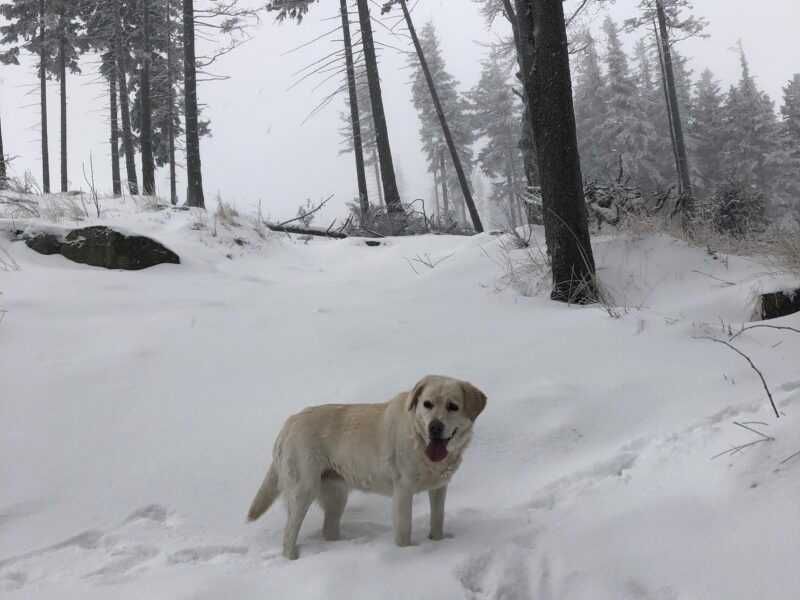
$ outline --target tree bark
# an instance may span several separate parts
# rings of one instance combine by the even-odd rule
[[[131,127],[127,73],[128,69],[127,62],[126,46],[123,42],[122,19],[120,8],[120,0],[114,0],[115,38],[115,52],[118,82],[122,130],[123,149],[125,156],[126,171],[129,194],[138,195],[138,183],[134,155],[134,147]]]
[[[447,176],[444,152],[444,148],[440,148],[440,163],[439,174],[442,196],[442,200],[445,218],[449,217],[449,202],[448,195]]]
[[[372,156],[374,176],[375,181],[378,192],[379,198],[379,202],[381,206],[385,206],[385,202],[383,192],[382,181],[380,175],[379,158],[376,153],[375,149],[373,148]]]
[[[171,0],[166,0],[167,40],[167,67],[168,89],[168,140],[170,195],[170,201],[173,206],[177,205],[178,200],[177,193],[175,127],[174,124],[176,114],[175,107],[175,85],[174,56],[172,33],[172,23]]]
[[[418,38],[405,0],[399,0],[400,5],[420,62],[434,105],[459,182],[462,193],[463,200],[466,204],[475,231],[479,233],[484,231],[481,220],[472,196],[471,190],[459,156],[445,115],[421,45]]]
[[[528,108],[534,135],[543,198],[546,239],[551,261],[553,280],[552,299],[565,302],[588,303],[597,301],[594,261],[590,241],[578,151],[570,73],[567,37],[562,2],[550,0],[527,0],[517,13],[521,42],[531,54],[532,64],[523,71],[523,80],[529,100]]]
[[[667,108],[671,116],[672,126],[674,131],[675,151],[677,158],[676,168],[678,172],[681,201],[681,205],[683,209],[684,224],[691,220],[694,207],[694,202],[688,161],[674,75],[666,17],[662,0],[656,0],[656,13],[659,27],[663,77],[667,89],[668,101]]]
[[[439,189],[438,174],[438,169],[434,166],[433,174],[434,182],[434,194],[435,210],[437,229],[441,229],[441,209]]]
[[[390,214],[403,214],[403,209],[399,195],[393,163],[386,122],[374,45],[368,2],[370,0],[357,0],[364,58],[372,108],[384,195],[384,201]]]
[[[529,187],[535,187],[538,182],[535,151],[532,128],[527,110],[523,112],[521,127],[522,134],[517,146],[522,150],[526,180]],[[525,64],[529,65],[533,62],[530,56],[524,56],[527,48],[521,41],[517,12],[512,4],[512,0],[503,0],[503,5],[505,16],[511,25],[514,42],[517,54],[517,62],[520,69],[520,78],[526,70]],[[528,101],[527,94],[523,84],[522,97],[523,104],[527,107]],[[532,221],[526,210],[526,220],[530,225]],[[517,0],[518,5],[523,4],[526,0]]]
[[[514,190],[513,159],[513,149],[509,148],[509,158],[507,164],[506,175],[508,191],[508,196],[507,198],[510,224],[512,228],[516,229],[518,223],[517,206]]]
[[[346,64],[350,111],[353,136],[353,144],[356,166],[357,181],[359,193],[359,202],[362,224],[365,220],[369,209],[369,204],[360,123],[360,119],[355,76],[355,70],[352,51],[352,45],[348,12],[347,0],[340,0],[340,8]]]
[[[205,208],[203,188],[199,138],[195,44],[194,15],[193,0],[183,0],[183,25],[185,120],[187,187],[186,206]]]
[[[62,33],[59,39],[59,67],[60,93],[60,133],[61,137],[60,142],[61,146],[60,167],[60,178],[61,192],[68,192],[68,150],[67,143],[68,139],[67,120],[67,97],[66,74],[66,41]],[[61,19],[61,28],[65,27],[64,18],[62,14]]]
[[[151,79],[150,75],[152,55],[150,34],[150,0],[142,0],[142,18],[143,26],[142,35],[143,39],[142,56],[142,65],[140,82],[141,90],[141,145],[142,183],[144,195],[151,196],[155,194],[155,167],[153,155],[152,136],[152,114],[151,91]]]
[[[39,69],[40,91],[41,135],[42,173],[42,189],[45,194],[50,194],[50,189],[49,149],[48,138],[47,107],[46,78],[46,29],[45,25],[46,17],[46,4],[45,0],[40,0],[39,10],[40,30],[40,62]]]
[[[119,131],[118,118],[117,95],[117,79],[116,58],[114,57],[114,66],[111,68],[109,76],[110,114],[110,137],[112,172],[112,183],[113,195],[117,197],[121,196],[121,182],[119,152]]]

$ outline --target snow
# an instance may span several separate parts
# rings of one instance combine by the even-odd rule
[[[406,598],[618,600],[798,598],[800,458],[780,463],[800,448],[800,335],[768,329],[748,330],[734,341],[762,369],[783,416],[775,420],[758,377],[744,359],[722,345],[699,339],[751,321],[756,293],[798,284],[760,259],[712,254],[665,236],[606,236],[594,240],[600,275],[617,308],[563,306],[502,284],[499,236],[390,238],[371,248],[359,240],[304,240],[256,231],[247,217],[231,228],[197,212],[142,211],[125,204],[104,214],[101,222],[154,237],[181,255],[182,263],[133,272],[109,271],[36,254],[21,243],[2,242],[21,270],[0,272],[0,307],[8,311],[0,326],[0,596],[11,599]],[[390,500],[354,492],[343,519],[343,542],[324,542],[319,509],[312,509],[300,534],[300,560],[288,563],[279,554],[285,511],[277,506],[254,524],[244,524],[245,512],[268,466],[274,437],[287,416],[310,403],[384,401],[430,372],[466,378],[485,390],[490,400],[448,494],[445,541],[427,540],[428,499],[422,494],[414,501],[414,547],[400,549],[392,544]],[[748,422],[775,439],[712,460],[712,456],[758,437],[733,423]],[[437,265],[432,269],[408,260],[428,254]],[[773,322],[800,328],[796,314]]]

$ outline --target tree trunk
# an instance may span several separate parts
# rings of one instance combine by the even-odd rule
[[[115,38],[115,50],[122,128],[123,149],[125,156],[126,171],[129,194],[138,195],[138,184],[134,156],[134,148],[131,128],[127,71],[127,50],[123,39],[122,24],[122,18],[120,8],[120,0],[114,0]]]
[[[380,205],[385,207],[385,198],[384,200],[382,181],[380,175],[379,159],[374,148],[372,154],[373,169],[374,173],[374,177],[378,191]]]
[[[403,209],[399,195],[393,163],[386,122],[383,103],[369,11],[368,0],[357,0],[364,58],[369,89],[380,165],[380,169],[384,195],[384,200],[389,214],[403,214]]]
[[[535,148],[533,142],[533,134],[527,110],[523,114],[521,126],[521,137],[517,144],[523,154],[524,168],[528,187],[536,186],[538,182],[536,163]],[[532,64],[532,58],[523,56],[526,51],[526,47],[521,40],[517,15],[511,0],[502,0],[505,15],[511,25],[514,42],[517,54],[517,62],[520,69],[520,78],[525,70],[524,64]],[[522,97],[523,103],[526,107],[528,103],[527,95],[523,84]],[[517,0],[517,5],[522,4],[526,0]],[[525,219],[530,223],[530,218]]]
[[[186,206],[205,208],[203,189],[199,137],[195,46],[194,13],[193,0],[183,0],[184,83],[185,109],[185,130],[187,183]]]
[[[681,201],[685,225],[691,220],[694,207],[694,202],[688,161],[674,75],[666,17],[662,0],[656,0],[656,12],[659,26],[662,61],[663,80],[667,88],[668,100],[667,108],[671,116],[672,126],[674,131],[675,151],[677,158],[677,168],[679,179]]]
[[[431,74],[407,7],[406,0],[399,0],[400,5],[420,62],[434,105],[457,175],[462,193],[463,200],[466,204],[469,211],[474,230],[479,233],[483,231],[483,227],[471,193],[471,189],[458,154]]]
[[[546,238],[552,266],[553,284],[552,299],[566,302],[587,303],[597,301],[595,266],[590,241],[578,151],[570,73],[567,37],[562,2],[550,0],[526,0],[517,14],[521,41],[533,59],[529,69],[523,70],[523,79],[530,102],[528,108],[534,135],[543,198]]]
[[[60,91],[60,107],[61,129],[60,133],[61,137],[60,142],[61,146],[60,167],[60,178],[61,192],[68,192],[68,171],[67,124],[67,97],[66,74],[66,41],[62,34],[59,40],[59,69]],[[62,14],[61,27],[65,27]]]
[[[507,163],[506,175],[508,191],[508,199],[507,197],[510,225],[515,230],[519,222],[518,219],[516,201],[514,190],[513,161],[513,150],[509,148],[509,159]]]
[[[119,131],[118,118],[117,95],[117,79],[116,58],[113,58],[115,64],[111,69],[109,76],[110,112],[110,137],[112,172],[112,181],[113,195],[118,198],[121,194],[121,183],[119,153]]]
[[[45,0],[40,0],[40,10],[39,14],[40,26],[40,62],[39,69],[40,91],[41,135],[42,173],[42,189],[45,194],[50,194],[50,189],[49,151],[48,136],[47,109],[46,78],[46,30],[45,26],[46,16],[46,4]]]
[[[143,193],[147,196],[155,195],[155,169],[152,142],[152,114],[150,70],[152,57],[150,33],[150,0],[142,0],[143,43],[142,52],[142,65],[140,82],[141,90],[141,152]]]
[[[7,178],[7,174],[5,157],[3,145],[2,130],[2,123],[0,118],[0,191],[6,187]]]
[[[340,0],[340,8],[346,64],[350,111],[353,136],[353,144],[356,166],[357,181],[359,193],[359,202],[362,224],[365,220],[369,209],[369,204],[365,170],[357,93],[348,11],[347,0]]]
[[[441,187],[443,208],[446,220],[449,216],[449,202],[448,195],[447,176],[444,152],[444,148],[441,148],[439,154],[440,162],[439,175]]]
[[[434,182],[434,195],[435,209],[437,229],[441,230],[441,210],[439,189],[438,176],[438,169],[434,166],[433,174]]]
[[[168,142],[169,164],[170,196],[170,201],[173,206],[178,203],[177,190],[176,165],[175,130],[174,122],[175,120],[175,85],[174,56],[172,33],[171,6],[171,0],[167,0],[166,5],[167,35],[167,67],[168,89]]]

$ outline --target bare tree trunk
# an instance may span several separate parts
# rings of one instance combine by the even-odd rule
[[[177,191],[176,168],[175,127],[175,85],[174,56],[172,33],[171,0],[167,0],[166,5],[167,35],[167,67],[168,89],[168,142],[169,164],[170,196],[170,201],[173,206],[178,203]]]
[[[61,152],[60,161],[60,180],[61,192],[68,192],[68,171],[67,122],[67,97],[66,74],[66,41],[62,34],[59,40],[59,61],[60,99],[60,133],[61,137],[60,142],[60,148]],[[61,28],[65,27],[62,14],[61,19]]]
[[[434,180],[434,193],[435,211],[436,217],[437,229],[441,229],[441,210],[439,189],[438,176],[438,169],[434,166],[433,174]]]
[[[519,222],[517,218],[517,210],[514,189],[513,164],[511,158],[511,152],[509,152],[509,160],[507,163],[506,175],[508,191],[508,195],[507,199],[510,225],[515,230]]]
[[[122,129],[123,150],[125,155],[126,172],[129,194],[138,195],[138,182],[134,157],[134,146],[131,128],[128,83],[127,51],[123,38],[120,4],[120,0],[114,0],[115,36],[115,52],[117,71]]]
[[[142,183],[144,195],[151,196],[155,194],[155,167],[153,155],[152,136],[152,114],[151,91],[151,79],[150,75],[152,55],[150,34],[150,0],[142,0],[142,20],[143,24],[142,35],[143,39],[142,52],[142,65],[140,82],[141,90],[141,145]]]
[[[116,58],[113,58],[114,64],[110,71],[109,78],[110,112],[110,137],[112,172],[112,182],[113,194],[116,198],[121,195],[121,182],[119,152],[119,131],[118,118],[117,95],[117,79]]]
[[[444,148],[441,148],[439,153],[440,163],[439,174],[442,193],[442,199],[444,212],[446,219],[449,215],[449,203],[448,194],[447,177]]]
[[[567,37],[562,2],[550,0],[525,0],[517,14],[521,42],[534,60],[523,71],[523,80],[529,100],[528,108],[534,135],[542,191],[547,245],[551,260],[553,279],[552,300],[583,303],[596,301],[595,266],[590,241],[578,151],[570,73]]]
[[[183,32],[184,54],[184,74],[186,157],[187,185],[186,206],[205,208],[203,189],[199,139],[196,67],[194,18],[193,0],[183,0]]]
[[[525,174],[528,187],[532,187],[538,184],[535,150],[532,127],[526,109],[521,124],[521,138],[518,142],[518,146],[522,152],[525,169]],[[511,26],[517,55],[517,62],[520,69],[520,78],[525,69],[524,64],[532,64],[532,57],[523,57],[527,47],[521,41],[517,14],[511,0],[502,0],[504,13]],[[528,103],[527,94],[523,84],[522,97],[523,103],[526,107]],[[526,0],[517,0],[518,5]],[[531,221],[526,212],[526,221]]]
[[[479,233],[484,231],[480,217],[474,202],[469,184],[456,148],[432,77],[422,48],[418,38],[405,0],[399,0],[400,5],[423,71],[445,139],[459,182],[463,199],[469,211],[474,230]]]
[[[676,167],[678,172],[682,210],[685,224],[689,222],[694,209],[694,202],[688,161],[675,81],[666,17],[662,0],[656,0],[656,11],[660,35],[662,78],[667,88],[667,108],[672,123],[675,152],[677,160]]]
[[[403,214],[403,209],[399,195],[393,163],[386,122],[379,77],[368,4],[369,0],[357,0],[364,58],[369,89],[376,136],[384,198],[388,214]]]
[[[39,69],[40,91],[41,135],[42,171],[42,189],[45,194],[50,194],[50,189],[49,151],[48,136],[47,109],[46,78],[46,30],[45,26],[46,18],[46,4],[45,0],[40,0],[39,24],[40,28],[40,62]]]
[[[385,202],[381,177],[380,175],[379,158],[377,155],[375,148],[372,152],[373,156],[372,159],[373,165],[374,177],[378,191],[380,205],[385,207]]]
[[[369,203],[365,169],[356,83],[348,11],[347,0],[340,0],[340,8],[346,64],[350,111],[353,136],[353,144],[356,166],[357,181],[359,193],[359,204],[363,223],[366,218],[369,208]]]

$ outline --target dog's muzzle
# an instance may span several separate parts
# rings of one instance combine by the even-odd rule
[[[438,462],[446,458],[448,454],[447,443],[454,437],[457,430],[455,430],[451,436],[447,438],[444,437],[445,426],[440,420],[436,419],[428,425],[428,435],[429,441],[425,451],[428,458],[433,462]]]

